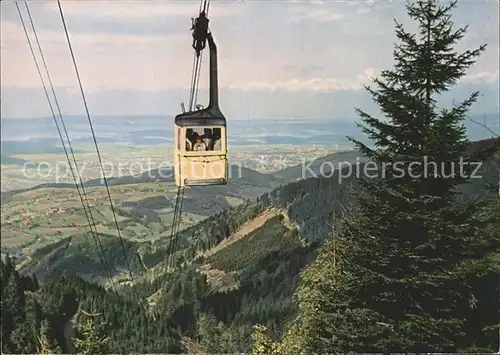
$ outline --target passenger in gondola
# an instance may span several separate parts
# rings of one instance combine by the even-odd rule
[[[210,150],[220,150],[220,146],[221,132],[220,128],[214,128],[212,132],[211,140],[210,144],[208,148]]]
[[[207,150],[207,146],[203,140],[202,136],[196,134],[195,143],[193,147],[193,150],[196,151],[203,151]]]
[[[197,133],[193,131],[193,129],[192,128],[188,128],[186,131],[186,149],[187,151],[191,151],[193,146],[195,142],[195,135],[197,135]]]
[[[207,148],[207,150],[211,150],[210,147],[211,147],[212,137],[212,130],[209,128],[205,128],[204,130],[204,134],[201,136]]]

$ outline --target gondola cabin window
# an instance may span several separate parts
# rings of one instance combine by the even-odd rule
[[[198,127],[194,128],[186,128],[186,151],[219,151],[222,149],[221,142],[221,128],[201,128]]]

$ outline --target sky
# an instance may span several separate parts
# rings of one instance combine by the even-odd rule
[[[210,27],[218,47],[220,102],[221,109],[228,119],[298,118],[348,120],[358,118],[353,108],[373,109],[372,97],[362,88],[384,69],[390,69],[393,63],[392,55],[396,39],[393,19],[397,19],[411,30],[416,26],[409,22],[403,2],[392,1],[267,1],[212,1],[209,9]],[[186,0],[178,1],[65,1],[61,3],[91,115],[174,115],[180,112],[180,101],[188,102],[193,56],[191,45],[190,19],[198,13],[199,1]],[[13,0],[1,1],[1,118],[22,118],[47,116],[51,113]],[[479,113],[499,113],[499,34],[498,1],[461,0],[454,12],[453,20],[457,26],[469,25],[468,33],[456,49],[463,51],[488,42],[487,50],[452,92],[453,99],[465,99],[472,91],[480,90],[482,94],[473,111]],[[29,1],[30,9],[63,115],[84,115],[85,112],[56,1]],[[208,51],[205,51],[201,72],[199,103],[206,105],[208,101]],[[29,20],[23,2],[19,5],[29,29]]]

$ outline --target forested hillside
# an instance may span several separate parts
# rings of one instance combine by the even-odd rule
[[[88,311],[101,312],[107,323],[113,324],[113,332],[102,336],[112,336],[110,345],[131,351],[152,352],[162,351],[167,344],[172,344],[170,349],[204,349],[209,352],[249,351],[251,344],[251,331],[254,324],[264,324],[275,339],[281,335],[287,323],[293,319],[298,310],[292,296],[300,282],[299,272],[314,260],[316,250],[330,233],[335,220],[348,206],[352,207],[360,187],[356,177],[340,182],[337,174],[329,178],[312,178],[288,184],[261,196],[256,203],[246,203],[212,217],[181,233],[176,262],[178,267],[173,270],[167,254],[168,240],[163,240],[154,244],[129,243],[125,245],[134,275],[134,287],[130,286],[123,252],[116,237],[101,237],[110,268],[119,274],[111,285],[91,241],[79,235],[37,252],[30,264],[20,267],[25,278],[33,272],[48,281],[35,294],[48,295],[43,297],[65,298],[73,305],[65,311],[65,322],[73,316],[79,303]],[[484,180],[473,181],[474,187],[467,192],[479,193],[485,181],[496,182],[496,175],[491,174]],[[157,320],[172,325],[173,330],[168,327],[162,330],[155,326],[145,328],[136,324],[156,324]],[[71,275],[77,275],[107,284],[106,289],[85,282]],[[131,340],[117,345],[112,343],[122,335]],[[154,336],[159,333],[170,335],[156,341]],[[150,341],[144,343],[137,337],[149,337]],[[130,316],[114,318],[117,314]],[[63,349],[65,344],[58,342]]]
[[[148,353],[169,352],[180,352],[180,337],[167,319],[161,317],[153,319],[137,301],[77,278],[60,278],[54,282],[49,282],[40,287],[36,278],[19,276],[11,260],[7,258],[1,265],[2,301],[2,353],[51,353],[60,352],[64,353],[79,352],[90,353],[129,352],[140,344],[140,351]],[[71,341],[71,335],[76,337],[81,343]],[[85,312],[92,314],[100,313],[92,317],[86,317]],[[71,325],[72,321],[76,322],[76,328]],[[104,339],[108,341],[95,342]]]
[[[72,278],[61,278],[62,275],[77,275],[94,278],[99,274],[102,282],[106,282],[106,276],[92,242],[77,236],[41,250],[34,254],[30,263],[20,266],[24,276],[34,272],[48,281],[38,293],[50,293],[52,289],[66,290],[74,307],[82,301],[86,307],[92,300],[123,297],[123,307],[131,308],[127,301],[147,306],[150,311],[168,318],[179,332],[209,351],[236,351],[250,348],[252,325],[256,322],[265,323],[279,336],[285,323],[296,311],[291,296],[298,283],[298,273],[312,258],[318,243],[331,229],[328,225],[336,208],[349,198],[342,185],[325,179],[304,180],[275,190],[259,198],[257,203],[247,203],[212,217],[192,228],[181,233],[177,264],[181,266],[172,271],[168,266],[167,241],[163,240],[155,246],[127,243],[128,256],[133,256],[131,265],[136,278],[133,288],[126,285],[119,286],[120,278],[114,284],[120,295]],[[122,269],[122,280],[126,278],[124,257],[117,238],[102,237],[111,270]],[[161,349],[148,347],[132,348],[130,344],[143,344],[131,339],[128,349],[144,352],[157,352]],[[100,307],[108,301],[98,301],[98,311],[108,313],[108,306]],[[153,328],[140,331],[153,336],[158,330]],[[70,319],[77,310],[73,309],[64,312]],[[125,334],[121,324],[115,323],[117,330]],[[142,252],[143,266],[138,256],[138,251]],[[130,319],[133,328],[138,320]],[[157,324],[151,318],[147,322]],[[254,227],[250,225],[260,219]],[[189,262],[182,264],[182,259]]]

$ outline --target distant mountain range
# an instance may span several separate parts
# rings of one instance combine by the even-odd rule
[[[280,119],[266,120],[236,120],[228,121],[228,136],[229,144],[234,146],[241,145],[323,145],[334,146],[348,143],[346,136],[354,137],[365,141],[365,137],[353,121],[329,120]],[[93,123],[98,143],[110,143],[128,145],[148,145],[167,144],[173,142],[173,126],[172,117],[162,116],[126,116],[122,117],[112,116],[94,116]],[[2,118],[1,146],[2,154],[2,160],[11,155],[20,154],[63,153],[56,127],[51,116],[40,118],[18,119]],[[465,122],[470,140],[475,140],[489,138],[493,135],[490,131],[499,132],[499,114],[486,114],[484,115],[471,117],[476,123],[469,120]],[[72,144],[89,144],[93,142],[86,117],[68,116],[65,121]]]

